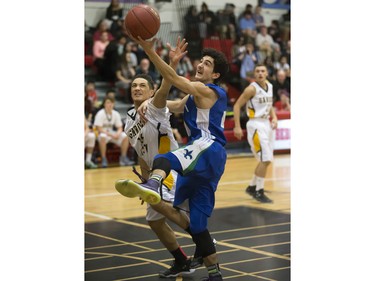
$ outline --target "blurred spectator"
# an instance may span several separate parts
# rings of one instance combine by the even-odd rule
[[[133,51],[133,46],[137,44],[132,41],[128,41],[125,45],[126,58],[127,56],[129,66],[133,67],[135,69],[138,65],[138,60],[136,55]]]
[[[87,24],[86,20],[85,20],[84,24],[85,31],[84,35],[85,47],[85,54],[90,54],[91,56],[92,52],[93,40],[93,35],[95,31],[95,28],[92,27]]]
[[[287,62],[288,60],[290,67],[291,65],[291,42],[289,39],[286,44],[286,46],[285,50],[283,54],[284,55],[287,57]]]
[[[272,38],[268,33],[267,27],[263,25],[263,26],[260,27],[260,31],[256,36],[256,46],[259,50],[261,56],[260,61],[261,62],[265,61],[264,60],[267,56],[271,56],[272,54],[273,49],[272,48],[274,44],[274,42]]]
[[[275,102],[274,105],[277,114],[278,111],[291,111],[290,98],[289,100],[288,94],[287,94],[282,91],[281,90],[280,99],[280,100]]]
[[[111,0],[111,4],[107,7],[106,12],[106,19],[110,21],[110,32],[116,37],[122,34],[123,12],[123,10],[120,4],[119,0]]]
[[[260,5],[258,5],[255,7],[255,11],[253,15],[253,18],[255,22],[257,28],[259,28],[265,24],[264,22],[264,18],[262,14],[261,15],[262,9]]]
[[[84,100],[84,114],[86,119],[88,120],[89,126],[91,126],[93,120],[94,106],[93,102],[93,98],[89,96],[89,92],[87,89],[91,87],[92,84],[93,86],[93,82],[89,81],[85,86],[84,93],[85,93]],[[95,94],[96,96],[96,93]]]
[[[245,42],[254,42],[257,33],[256,29],[256,25],[255,22],[252,17],[252,13],[249,11],[245,11],[244,15],[239,21],[239,26],[240,34],[242,34],[245,38]]]
[[[273,41],[281,46],[282,46],[283,42],[282,41],[281,35],[281,31],[280,29],[278,20],[273,20],[272,19],[271,24],[268,28],[268,34],[272,37]]]
[[[286,13],[281,16],[279,21],[280,25],[282,41],[284,42],[288,42],[286,41],[290,40],[290,20],[291,12],[289,9],[287,13]]]
[[[232,56],[233,58],[232,63],[236,64],[240,69],[242,58],[243,56],[241,55],[244,54],[246,51],[245,40],[243,35],[239,36],[238,36],[236,41],[235,42],[232,47]]]
[[[158,55],[165,61],[168,63],[169,62],[168,51],[168,50],[161,39],[156,39],[155,44],[155,50]]]
[[[85,159],[85,167],[89,169],[97,168],[97,165],[92,162],[92,156],[95,145],[95,143],[96,137],[94,132],[89,128],[89,124],[87,119],[85,117],[84,124],[84,137],[85,143],[84,141],[85,149],[85,154],[86,152]]]
[[[121,59],[121,56],[124,50],[124,44],[125,46],[127,40],[125,36],[126,35],[120,34],[122,35],[117,36],[116,40],[111,41],[106,48],[104,53],[103,64],[103,76],[104,80],[110,82],[114,82],[117,80],[116,73],[118,66],[119,63]]]
[[[93,113],[93,120],[94,120],[96,115],[100,110],[104,108],[104,102],[106,98],[110,98],[111,100],[115,101],[116,91],[113,89],[108,89],[106,92],[104,97],[101,103],[97,104],[99,105],[95,107]],[[116,110],[115,103],[114,101],[114,105],[113,109]]]
[[[192,6],[189,6],[188,10],[184,17],[184,25],[185,23],[184,32],[184,36],[187,40],[188,43],[192,40],[198,40],[200,39],[199,32],[199,17],[197,7],[194,5],[190,5]]]
[[[93,106],[96,106],[98,101],[98,98],[95,86],[95,82],[93,81],[88,81],[85,86],[85,94],[86,94],[88,98],[91,102]]]
[[[190,59],[186,54],[179,62],[177,67],[176,72],[181,76],[183,76],[189,79],[190,77],[190,73],[195,70],[194,69],[192,63]]]
[[[119,161],[120,166],[126,166],[135,164],[127,156],[129,146],[129,142],[128,138],[123,130],[123,125],[119,111],[114,110],[114,100],[108,97],[104,99],[104,108],[98,111],[95,117],[94,125],[98,133],[98,139],[101,156],[102,160],[101,165],[102,169],[108,167],[108,162],[106,157],[107,143],[110,142],[114,143],[121,148],[121,153]]]
[[[238,18],[238,22],[239,21],[244,17],[245,17],[245,13],[250,12],[251,16],[253,13],[253,6],[250,4],[246,4],[245,8],[240,14]]]
[[[155,84],[154,87],[156,91],[157,88],[160,84],[160,79],[159,74],[154,71],[150,69],[150,60],[147,58],[143,58],[140,62],[139,66],[136,69],[136,75],[139,74],[146,74],[150,75]]]
[[[125,52],[124,52],[121,57],[116,70],[116,81],[115,85],[118,92],[125,103],[132,103],[131,100],[129,89],[130,89],[130,84],[132,80],[135,75],[135,68],[129,63],[131,59],[129,53]]]
[[[216,26],[217,22],[215,14],[213,11],[209,10],[208,5],[204,2],[202,2],[201,6],[201,10],[198,15],[199,16],[199,20],[200,36],[202,39],[207,38],[211,38],[212,36],[216,36]]]
[[[276,80],[272,81],[270,81],[273,85],[273,95],[274,103],[281,100],[281,95],[284,94],[288,96],[290,101],[291,99],[291,95],[290,78],[286,76],[286,72],[282,70],[278,70],[276,74]]]
[[[275,70],[283,70],[285,72],[286,76],[289,76],[290,69],[290,65],[289,64],[287,61],[287,57],[285,56],[281,56],[280,60],[275,62],[274,61],[274,66]]]
[[[114,38],[109,29],[109,23],[107,19],[104,19],[100,20],[97,26],[93,35],[93,42],[100,40],[101,36],[101,35],[103,32],[107,32],[108,36],[108,40],[110,41],[114,39]]]
[[[267,56],[264,61],[265,62],[263,62],[267,69],[268,74],[268,78],[271,80],[275,80],[275,74],[276,72],[274,68],[274,64],[272,58],[273,57]]]
[[[247,43],[246,46],[246,52],[242,55],[239,56],[240,60],[242,57],[241,69],[240,67],[241,86],[241,90],[243,90],[252,82],[253,72],[254,69],[259,60],[259,56],[255,50],[254,49],[254,45],[251,43]]]
[[[282,55],[281,49],[279,44],[275,43],[273,46],[273,51],[271,56],[274,63],[280,61],[280,59]]]
[[[226,3],[225,6],[224,10],[218,10],[216,14],[217,20],[217,28],[219,35],[220,39],[232,39],[232,41],[236,41],[237,27],[236,17],[234,13],[235,7],[235,5],[231,3]]]
[[[102,32],[99,40],[94,41],[93,50],[93,54],[94,64],[97,68],[97,72],[101,79],[103,79],[105,73],[104,72],[104,56],[105,50],[109,43],[110,42],[108,38],[108,32]]]

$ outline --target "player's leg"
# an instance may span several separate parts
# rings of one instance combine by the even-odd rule
[[[146,219],[148,223],[151,228],[155,233],[159,239],[171,254],[175,258],[169,269],[159,272],[159,276],[165,278],[169,278],[176,277],[180,275],[188,275],[194,272],[196,270],[190,268],[190,261],[178,243],[174,232],[171,228],[166,222],[165,217],[156,211],[148,204],[147,211]]]
[[[207,228],[208,222],[208,216],[199,209],[193,206],[196,204],[192,203],[194,204],[190,204],[190,218],[191,220],[190,227],[192,234],[193,239],[203,258],[204,263],[207,269],[210,280],[222,280],[222,278],[215,246],[212,238]]]
[[[92,162],[92,156],[95,144],[95,134],[92,132],[90,132],[86,135],[85,140],[86,156],[85,163],[85,167],[88,168],[97,168],[97,165]]]
[[[108,167],[108,162],[106,158],[107,142],[108,144],[109,138],[105,133],[100,133],[98,137],[98,140],[101,157],[102,160],[101,167],[104,168]]]
[[[272,200],[264,194],[264,183],[267,169],[273,159],[273,152],[272,148],[270,144],[270,131],[271,129],[268,120],[252,120],[247,123],[248,137],[248,141],[251,147],[254,156],[259,162],[255,169],[254,174],[249,186],[246,191],[254,197],[258,201],[262,203],[272,203]]]

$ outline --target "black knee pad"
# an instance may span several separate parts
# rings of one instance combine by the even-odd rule
[[[197,234],[193,234],[192,237],[197,247],[203,258],[215,253],[216,253],[216,249],[214,245],[213,240],[208,230],[207,229]]]
[[[162,157],[158,157],[153,161],[153,165],[152,170],[158,169],[163,170],[166,174],[168,176],[170,172],[171,168],[171,165],[168,159]]]

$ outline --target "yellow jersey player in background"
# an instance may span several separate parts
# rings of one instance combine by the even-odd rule
[[[255,169],[253,177],[248,186],[246,192],[253,196],[256,200],[262,203],[272,203],[273,201],[264,194],[264,184],[267,168],[273,160],[273,137],[272,130],[277,128],[277,118],[273,106],[273,93],[272,84],[267,81],[268,72],[266,66],[262,64],[257,64],[254,69],[255,81],[245,88],[233,107],[235,126],[233,130],[235,137],[240,140],[243,136],[243,132],[240,123],[240,110],[246,103],[246,109],[249,119],[246,124],[247,134],[247,138],[254,156],[259,162]]]

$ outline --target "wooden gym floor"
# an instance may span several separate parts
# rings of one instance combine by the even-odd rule
[[[268,171],[265,183],[265,189],[269,197],[275,201],[271,204],[261,204],[250,197],[245,191],[257,162],[252,156],[228,158],[225,171],[217,189],[215,210],[209,221],[209,229],[213,238],[217,240],[217,252],[224,280],[266,280],[289,281],[291,276],[290,235],[290,154],[275,155],[275,159]],[[85,170],[85,281],[156,280],[163,280],[158,277],[158,272],[169,267],[172,257],[150,229],[145,219],[145,205],[141,205],[138,199],[124,197],[117,193],[113,185],[117,179],[124,178],[138,180],[129,167],[114,167],[105,169]],[[195,246],[187,233],[170,223],[171,227],[175,230],[178,241],[187,255],[193,255]],[[199,280],[207,275],[207,270],[203,266],[188,277],[179,277],[171,280]]]

